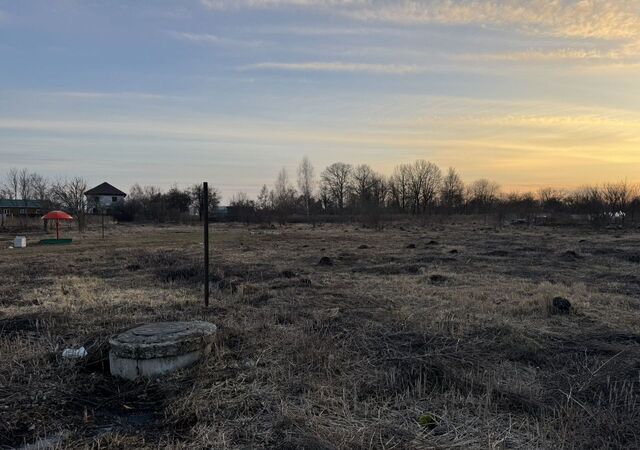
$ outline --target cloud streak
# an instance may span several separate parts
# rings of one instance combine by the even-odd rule
[[[203,44],[219,46],[258,47],[265,44],[265,42],[256,40],[242,40],[223,37],[211,34],[202,34],[186,32],[168,31],[167,33],[172,37],[178,40],[184,41],[197,44]]]
[[[89,91],[55,91],[53,92],[49,92],[50,95],[81,99],[125,99],[148,100],[157,100],[176,99],[181,98],[176,96],[169,96],[162,94],[138,92],[111,92]]]
[[[265,70],[284,71],[307,72],[328,72],[385,74],[402,75],[416,74],[429,71],[429,69],[422,67],[413,65],[391,64],[355,63],[345,62],[294,62],[290,63],[274,62],[260,62],[241,67],[242,70]]]
[[[532,50],[511,52],[493,53],[480,53],[456,55],[452,56],[452,59],[462,61],[479,61],[498,62],[502,61],[511,62],[533,62],[556,61],[572,60],[579,61],[618,61],[624,59],[630,56],[618,51],[609,51],[605,52],[595,49],[583,49],[561,48],[562,49],[544,50]]]

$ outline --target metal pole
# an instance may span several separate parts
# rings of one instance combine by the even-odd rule
[[[104,215],[104,210],[102,210],[101,218],[102,232],[102,238],[103,240],[105,236],[105,232]]]
[[[209,209],[208,182],[203,182],[203,204],[201,207],[203,208],[204,236],[204,302],[206,308],[209,304]]]

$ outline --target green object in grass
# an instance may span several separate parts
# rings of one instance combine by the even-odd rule
[[[420,425],[426,428],[431,429],[435,428],[438,424],[438,423],[437,419],[435,415],[430,413],[426,413],[419,417],[419,421]]]
[[[72,239],[42,239],[44,240],[40,240],[40,244],[45,245],[61,245],[70,244],[72,243]]]

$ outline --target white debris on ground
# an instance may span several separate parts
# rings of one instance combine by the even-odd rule
[[[63,351],[62,356],[62,357],[70,359],[80,359],[85,357],[89,354],[88,353],[84,347],[81,347],[77,349],[68,348]]]

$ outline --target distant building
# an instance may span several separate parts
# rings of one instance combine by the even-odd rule
[[[226,218],[229,214],[229,207],[227,206],[218,206],[214,209],[213,214],[214,217]]]
[[[90,212],[96,214],[112,208],[124,200],[127,194],[108,183],[105,182],[85,192]]]
[[[228,217],[230,213],[228,206],[218,206],[211,210],[210,211],[210,219],[220,219]],[[189,214],[193,216],[199,216],[199,208],[193,204],[189,206]]]
[[[43,215],[46,212],[41,202],[33,200],[10,200],[0,199],[0,213],[3,219],[9,217],[35,217]]]

